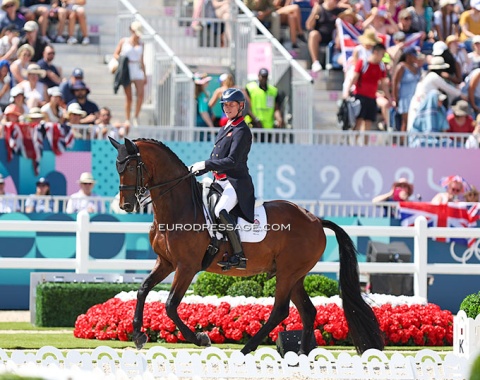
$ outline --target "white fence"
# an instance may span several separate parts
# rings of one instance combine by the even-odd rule
[[[0,268],[5,269],[30,269],[73,270],[77,273],[88,273],[92,270],[125,270],[134,268],[138,270],[152,270],[155,260],[103,259],[90,259],[89,254],[89,234],[94,233],[134,233],[147,234],[150,228],[151,223],[119,222],[91,222],[89,214],[84,211],[78,214],[77,221],[0,221],[0,231],[72,232],[76,232],[76,256],[72,258],[57,259],[47,258],[16,258],[0,257]],[[457,259],[458,264],[448,263],[428,263],[428,239],[438,237],[473,238],[480,238],[480,229],[474,228],[459,228],[427,227],[427,220],[423,217],[418,217],[413,227],[379,226],[343,226],[347,233],[352,236],[365,236],[406,237],[414,239],[413,263],[377,263],[371,262],[359,263],[360,273],[412,273],[414,278],[414,295],[427,298],[428,274],[478,275],[480,271],[480,264],[470,264],[466,261],[475,254],[479,258],[478,244],[469,251]],[[339,262],[325,262],[319,261],[311,271],[323,273],[339,273]],[[326,230],[327,235],[333,235],[332,231]]]

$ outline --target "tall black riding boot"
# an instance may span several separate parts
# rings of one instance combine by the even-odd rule
[[[236,224],[234,219],[226,210],[222,210],[219,214],[219,218],[221,223],[225,225],[226,233],[231,244],[233,249],[233,255],[229,258],[225,260],[219,261],[217,264],[223,268],[228,269],[232,267],[242,270],[246,269],[246,260],[240,240],[239,236],[235,228]]]

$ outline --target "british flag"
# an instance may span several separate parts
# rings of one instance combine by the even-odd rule
[[[401,226],[413,226],[416,218],[423,215],[426,219],[429,227],[473,228],[477,226],[477,221],[480,217],[479,213],[480,207],[479,203],[454,202],[446,204],[436,205],[428,203],[418,202],[400,202],[397,209],[398,217],[401,221]],[[437,238],[436,241],[447,242],[455,242],[463,244],[469,247],[475,243],[475,238],[468,239],[458,238]]]
[[[65,124],[54,123],[48,122],[43,125],[44,134],[49,144],[51,149],[55,155],[59,155],[66,151],[66,149],[71,148],[74,144],[74,138],[73,131],[71,127]]]
[[[12,160],[13,153],[21,155],[32,160],[34,170],[36,175],[38,175],[40,162],[43,152],[43,136],[38,127],[38,123],[21,123],[23,122],[13,123],[10,122],[5,124],[5,139],[7,146],[7,154],[8,160]]]

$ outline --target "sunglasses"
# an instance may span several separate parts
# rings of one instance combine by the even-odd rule
[[[9,8],[14,7],[15,4],[14,3],[10,3],[6,5],[5,4],[4,8]]]
[[[455,193],[460,193],[462,189],[460,188],[451,188],[451,191]]]

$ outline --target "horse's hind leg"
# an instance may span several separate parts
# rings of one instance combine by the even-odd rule
[[[173,272],[173,268],[169,263],[163,262],[157,259],[155,266],[151,272],[143,282],[137,293],[137,302],[134,316],[133,325],[134,330],[132,339],[135,344],[137,349],[141,349],[148,340],[148,336],[141,331],[143,324],[143,314],[146,297],[153,287],[165,279],[169,274]]]
[[[301,318],[303,326],[303,328],[300,349],[298,354],[308,354],[312,348],[311,346],[312,336],[314,339],[314,323],[317,312],[304,287],[304,277],[302,277],[294,286],[292,290],[291,297],[292,301],[297,308]]]

